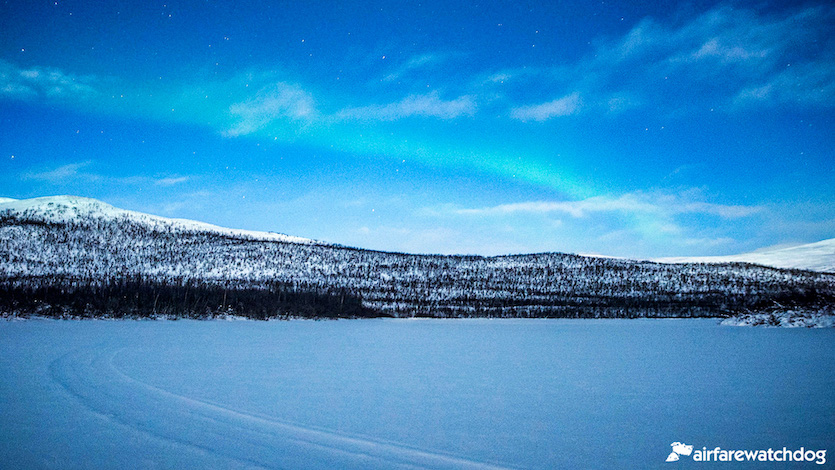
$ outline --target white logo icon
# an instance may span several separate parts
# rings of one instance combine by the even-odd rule
[[[666,462],[671,462],[678,461],[680,455],[688,456],[692,454],[693,449],[693,445],[687,445],[680,442],[674,442],[671,444],[672,448],[672,452],[667,456]]]

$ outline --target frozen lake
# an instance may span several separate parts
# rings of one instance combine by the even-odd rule
[[[835,443],[835,329],[767,329],[718,326],[715,320],[389,320],[261,322],[247,321],[32,321],[0,321],[0,468],[494,468],[673,468],[664,462],[672,442],[729,449],[807,448],[826,449]]]

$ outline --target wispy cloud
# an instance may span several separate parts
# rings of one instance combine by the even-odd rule
[[[540,71],[539,80],[563,91],[564,96],[544,103],[512,108],[511,118],[540,121],[571,114],[579,109],[568,98],[578,93],[583,97],[582,110],[619,111],[640,106],[681,110],[701,106],[707,101],[712,106],[783,104],[800,106],[835,107],[835,41],[830,31],[835,18],[835,6],[813,6],[785,11],[778,14],[764,14],[757,10],[721,6],[682,22],[665,22],[650,18],[644,19],[623,36],[598,41],[593,54],[573,63],[565,63],[549,71]],[[512,75],[505,71],[492,76],[495,82],[508,80]]]
[[[278,126],[298,128],[311,125],[350,121],[392,121],[410,117],[435,118],[444,120],[473,115],[476,111],[477,107],[474,97],[468,95],[449,100],[442,99],[437,91],[421,95],[410,95],[396,102],[353,107],[348,107],[334,113],[328,114],[322,112],[317,108],[314,96],[299,85],[281,82],[262,88],[254,98],[232,104],[229,109],[229,114],[233,124],[221,133],[227,137],[236,137],[251,134]]]
[[[810,64],[787,65],[784,71],[765,78],[761,81],[738,92],[734,100],[734,104],[745,106],[761,104],[799,104],[807,106],[835,106],[835,53],[831,58],[826,65]]]
[[[157,178],[153,181],[155,185],[160,186],[173,186],[181,184],[187,182],[193,178],[186,176],[180,176],[178,177],[167,177]]]
[[[546,103],[535,105],[514,108],[511,112],[511,117],[518,120],[525,121],[537,121],[541,122],[557,116],[566,116],[574,114],[580,111],[581,105],[580,94],[576,92],[566,96]]]
[[[44,181],[52,183],[61,183],[81,179],[89,181],[100,180],[102,176],[83,171],[83,169],[91,165],[91,161],[74,163],[67,164],[48,170],[24,173],[21,177],[25,180],[33,180]]]
[[[0,96],[5,96],[10,98],[27,100],[40,98],[67,99],[89,98],[94,96],[98,93],[95,87],[97,79],[91,76],[78,76],[66,73],[56,68],[42,67],[22,68],[0,59]]]
[[[169,175],[147,176],[136,175],[132,176],[116,176],[106,175],[93,171],[94,161],[84,161],[61,165],[55,168],[23,173],[20,179],[31,181],[41,181],[57,185],[79,183],[104,183],[137,186],[147,186],[151,185],[165,187],[178,185],[194,179],[190,176]]]
[[[405,76],[410,74],[418,70],[437,65],[441,63],[447,57],[439,54],[423,54],[411,58],[404,64],[383,78],[383,82],[393,82],[398,80]]]
[[[339,120],[358,120],[391,121],[411,117],[428,117],[444,119],[452,119],[463,116],[469,116],[475,114],[477,106],[473,96],[461,96],[452,100],[442,100],[437,92],[432,92],[424,95],[410,95],[397,102],[381,105],[376,105],[348,108],[336,113],[335,118]]]
[[[525,80],[534,79],[543,74],[544,70],[537,67],[529,66],[524,66],[526,67],[511,69],[505,69],[488,73],[486,76],[482,76],[474,83],[501,85],[507,83],[524,81]]]
[[[534,214],[561,213],[577,218],[582,218],[594,213],[619,213],[639,215],[651,214],[666,217],[683,214],[697,214],[717,216],[726,219],[733,219],[746,217],[762,212],[765,208],[758,206],[728,205],[712,203],[698,199],[700,191],[692,190],[676,194],[648,193],[639,191],[614,197],[608,196],[597,196],[577,201],[533,201],[505,204],[490,207],[469,209],[456,209],[456,213],[462,215],[502,215],[524,213]]]
[[[616,195],[598,196],[575,200],[540,200],[516,202],[485,207],[467,208],[450,205],[425,209],[419,214],[425,217],[457,224],[487,227],[498,230],[507,224],[529,230],[534,226],[540,238],[542,233],[549,233],[551,239],[564,241],[561,249],[587,251],[633,256],[645,250],[660,252],[678,252],[696,250],[714,250],[721,247],[729,249],[738,243],[734,239],[742,226],[748,227],[761,226],[771,220],[772,209],[767,206],[724,204],[713,201],[700,189],[695,188],[676,192],[660,191],[637,191]],[[519,236],[535,237],[521,232]]]
[[[235,123],[231,127],[223,132],[224,136],[233,137],[250,134],[261,130],[279,121],[286,121],[298,123],[304,123],[314,121],[319,116],[313,96],[298,85],[280,82],[262,88],[253,98],[230,105],[229,112]]]

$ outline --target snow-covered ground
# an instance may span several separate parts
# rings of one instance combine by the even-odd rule
[[[786,310],[777,312],[744,314],[739,315],[725,319],[720,323],[730,326],[758,326],[795,328],[799,327],[804,328],[831,328],[835,327],[835,316],[830,312],[814,312]]]
[[[749,253],[725,256],[677,257],[659,258],[652,261],[667,263],[715,263],[742,262],[758,264],[772,267],[792,269],[802,269],[823,272],[835,272],[835,238],[796,246],[760,250]]]
[[[306,468],[666,468],[671,442],[729,449],[795,448],[824,449],[832,445],[835,423],[831,388],[835,380],[835,329],[758,329],[721,327],[713,320],[396,320],[255,322],[243,321],[30,321],[0,321],[0,468]]]

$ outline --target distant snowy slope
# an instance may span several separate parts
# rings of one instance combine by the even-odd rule
[[[653,261],[665,263],[710,263],[745,262],[780,268],[795,269],[803,269],[821,272],[835,272],[835,239],[829,239],[818,242],[791,247],[758,251],[744,254],[725,256],[687,257],[674,257],[654,259]]]
[[[276,241],[304,244],[321,244],[313,240],[276,233],[224,228],[206,223],[183,219],[167,218],[134,211],[120,209],[95,199],[75,196],[63,195],[19,200],[8,198],[0,198],[0,216],[7,214],[18,214],[27,218],[51,222],[67,222],[87,218],[111,220],[125,218],[157,228],[184,231],[210,232],[224,235],[248,237],[255,240]]]

